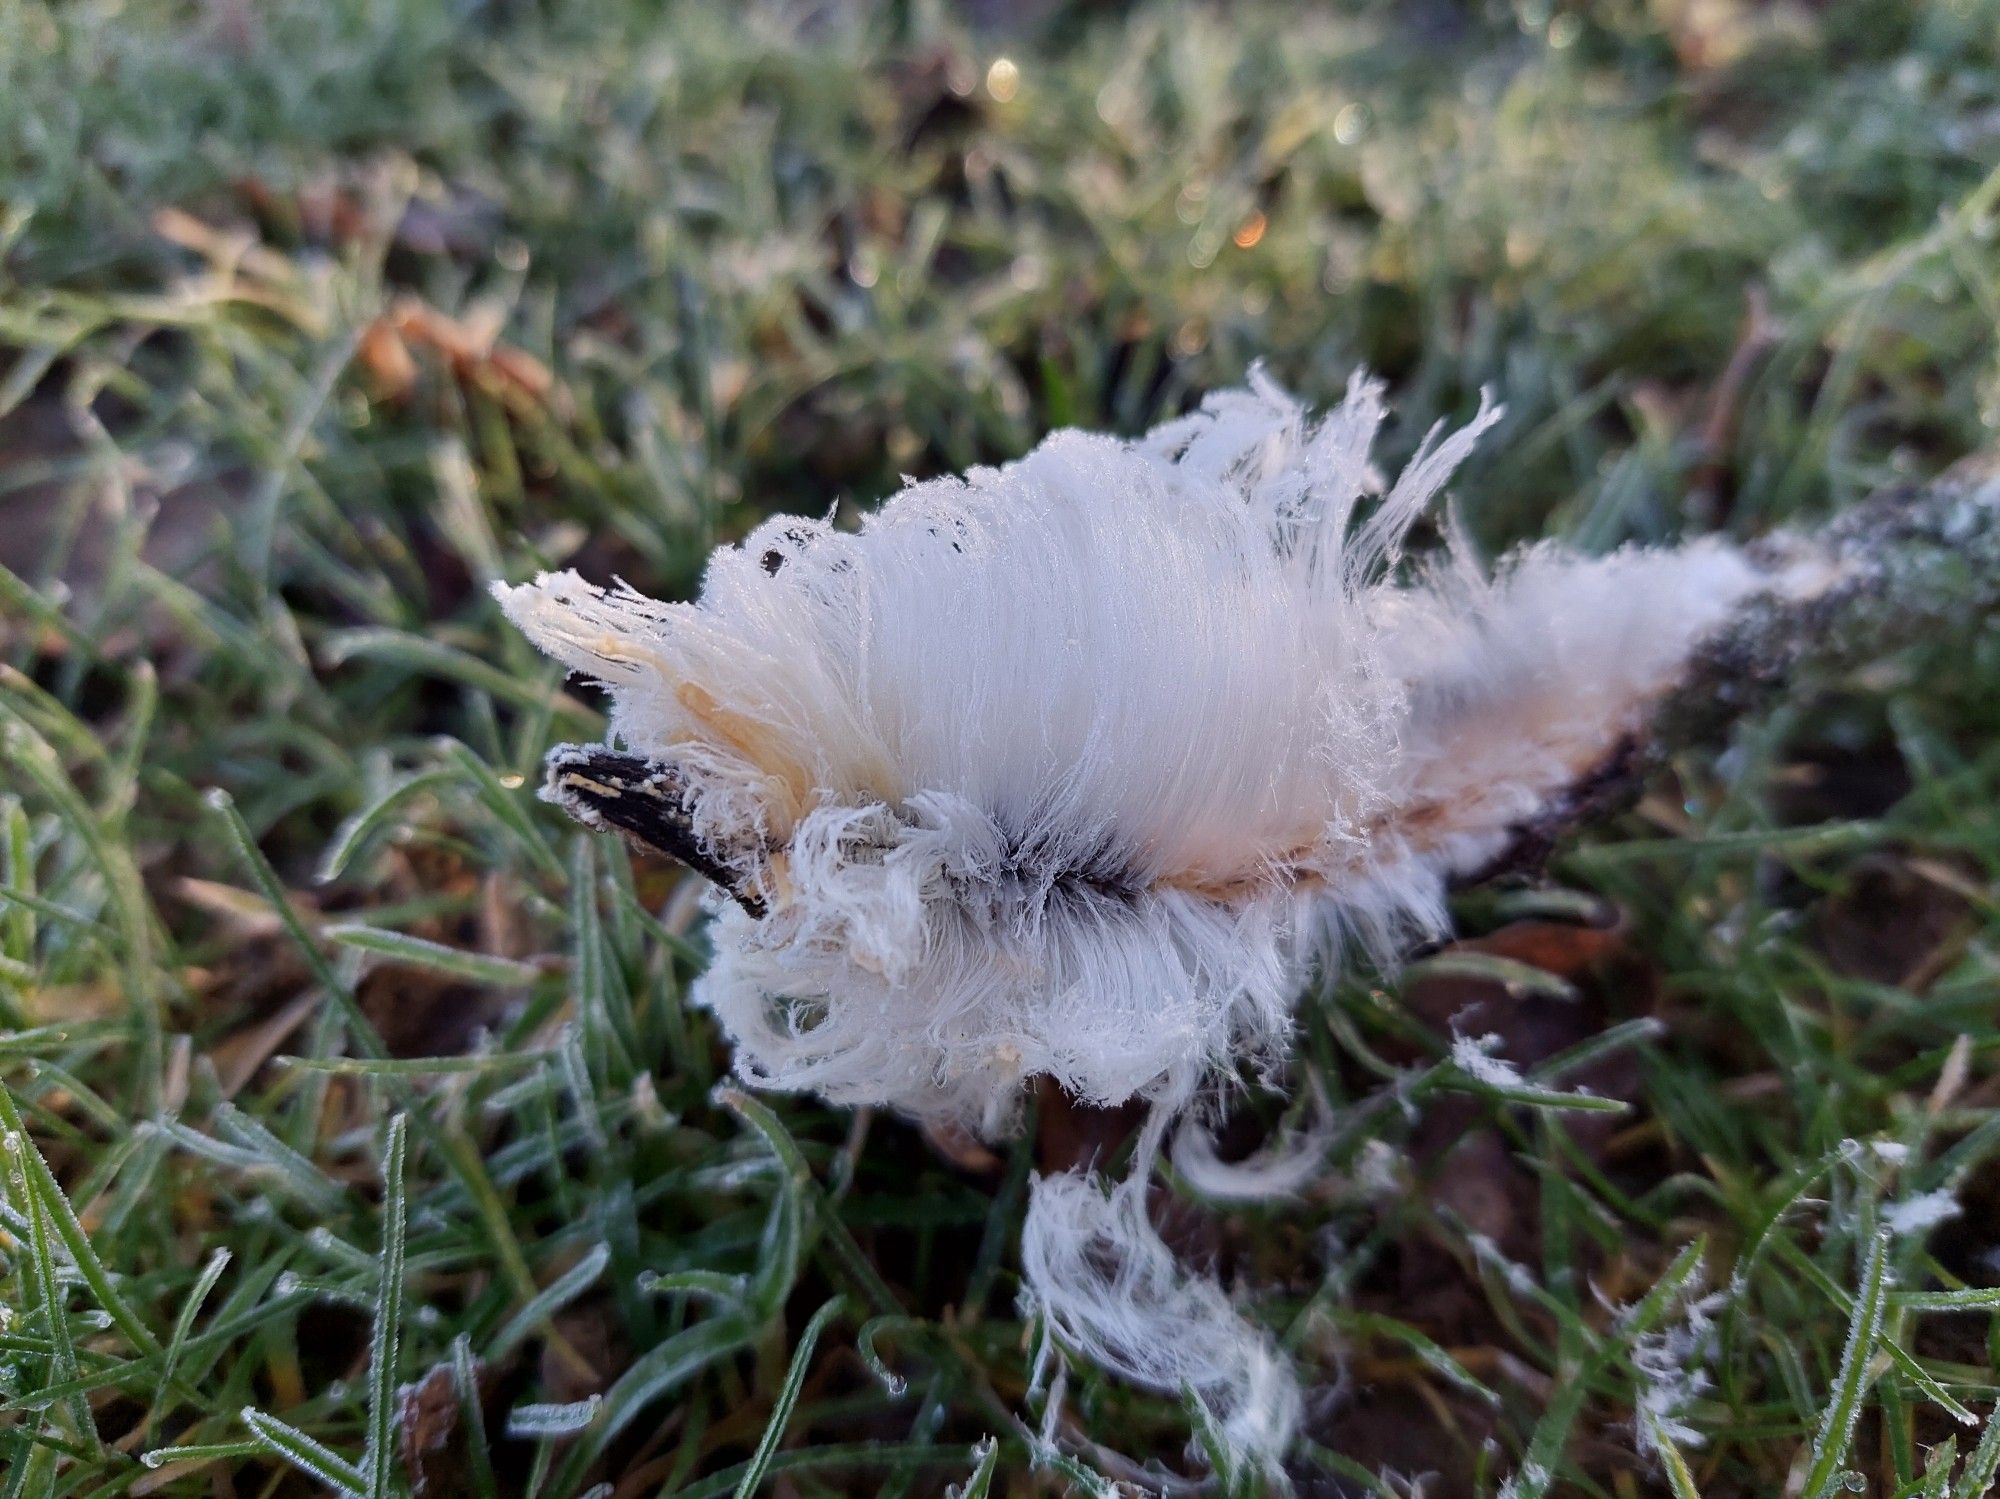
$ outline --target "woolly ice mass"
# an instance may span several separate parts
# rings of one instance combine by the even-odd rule
[[[1363,522],[1381,389],[1365,380],[1317,424],[1266,379],[1134,441],[1060,431],[1017,464],[908,486],[853,532],[782,516],[712,558],[699,602],[670,605],[559,573],[499,593],[508,613],[544,650],[611,689],[613,737],[682,774],[698,834],[770,909],[762,921],[725,906],[699,997],[725,1024],[749,1082],[1001,1128],[1037,1073],[1097,1105],[1188,1091],[1205,1074],[1284,1055],[1291,1005],[1313,960],[1351,936],[1383,950],[1441,926],[1444,883],[1496,857],[1523,823],[1606,754],[1701,637],[1762,580],[1741,554],[1719,543],[1582,560],[1545,546],[1517,555],[1489,582],[1458,552],[1404,585],[1389,572],[1402,538],[1497,412],[1426,444]]]
[[[1402,541],[1498,411],[1428,438],[1391,486],[1370,465],[1382,387],[1363,377],[1318,421],[1265,377],[1132,441],[1064,430],[1009,466],[909,485],[853,530],[782,517],[713,555],[697,602],[663,603],[562,572],[496,591],[511,618],[544,650],[610,689],[612,738],[675,774],[697,839],[766,913],[717,900],[713,964],[695,993],[721,1020],[749,1083],[1003,1130],[1038,1074],[1094,1105],[1148,1098],[1162,1121],[1247,1062],[1267,1071],[1285,1057],[1293,1003],[1313,968],[1353,942],[1383,953],[1441,928],[1447,883],[1480,870],[1613,754],[1703,640],[1753,592],[1788,585],[1721,541],[1584,558],[1545,544],[1516,553],[1489,576],[1455,539],[1422,566],[1400,564]],[[1131,1179],[1108,1195],[1079,1177],[1042,1184],[1023,1246],[1031,1285],[1067,1343],[1140,1380],[1201,1391],[1239,1445],[1268,1455],[1282,1445],[1299,1401],[1269,1342],[1235,1321],[1219,1288],[1178,1274],[1146,1223],[1142,1190],[1159,1132],[1149,1127]]]

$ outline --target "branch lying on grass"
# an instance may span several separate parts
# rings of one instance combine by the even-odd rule
[[[1681,679],[1656,701],[1640,730],[1621,738],[1590,771],[1550,800],[1545,812],[1518,825],[1505,852],[1461,883],[1475,884],[1498,875],[1538,867],[1565,833],[1621,809],[1637,797],[1647,777],[1678,752],[1719,742],[1740,719],[1769,705],[1789,685],[1854,670],[1930,638],[1961,637],[2000,608],[2000,454],[1983,454],[1967,459],[1933,480],[1891,486],[1845,512],[1810,540],[1786,535],[1754,550],[1771,570],[1819,559],[1839,574],[1832,586],[1804,598],[1759,594],[1695,650]]]
[[[1892,486],[1842,514],[1809,544],[1842,578],[1832,587],[1804,599],[1759,594],[1696,651],[1683,677],[1656,700],[1641,730],[1622,736],[1589,771],[1554,795],[1540,814],[1515,825],[1504,853],[1456,882],[1466,886],[1539,867],[1565,834],[1629,806],[1650,776],[1676,753],[1718,742],[1741,718],[1770,704],[1788,685],[1856,669],[1933,635],[1959,634],[2000,607],[2000,455],[1968,458],[1934,480]],[[689,790],[675,770],[642,757],[596,745],[563,744],[547,755],[544,797],[593,830],[617,832],[636,845],[686,864],[730,896],[754,919],[765,914],[766,903],[740,872],[764,855],[763,849],[711,850],[696,834],[689,811]],[[1789,537],[1760,549],[1772,567],[1803,561],[1807,543]]]

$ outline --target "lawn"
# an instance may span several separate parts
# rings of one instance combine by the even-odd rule
[[[506,626],[485,585],[558,565],[685,597],[710,551],[777,510],[853,518],[901,481],[1017,456],[1058,425],[1138,431],[1265,364],[1318,404],[1365,365],[1391,382],[1390,467],[1490,386],[1508,410],[1453,486],[1465,528],[1489,552],[1546,535],[1586,548],[1803,525],[1986,448],[2000,412],[2000,4],[1695,0],[1261,7],[547,3],[526,0],[0,0],[0,1495],[686,1495],[1276,1491],[1219,1459],[1197,1409],[1075,1366],[1048,1446],[1014,1251],[1029,1174],[1095,1123],[1045,1096],[1036,1130],[988,1146],[929,1138],[892,1116],[737,1090],[711,1019],[685,1001],[705,947],[691,876],[582,831],[532,796],[548,746],[603,733],[602,705]],[[1224,1146],[1241,1151],[1324,1100],[1336,1126],[1319,1181],[1279,1204],[1162,1203],[1175,1235],[1285,1347],[1309,1392],[1288,1478],[1301,1495],[1982,1496],[2000,1462],[2000,841],[2000,631],[1972,621],[1855,678],[1811,680],[1655,778],[1637,806],[1557,850],[1545,877],[1466,893],[1457,944],[1305,996],[1284,1088],[1246,1088]],[[1473,1089],[1447,1057],[1467,1013],[1549,1077],[1590,1086],[1610,1107],[1578,1115]]]

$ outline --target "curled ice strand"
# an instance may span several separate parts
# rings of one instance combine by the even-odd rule
[[[1325,1180],[1325,1162],[1336,1136],[1336,1124],[1322,1094],[1315,1087],[1311,1101],[1312,1118],[1305,1125],[1282,1130],[1245,1159],[1225,1163],[1217,1154],[1215,1139],[1199,1120],[1189,1119],[1175,1134],[1171,1155],[1173,1170],[1182,1182],[1200,1196],[1215,1202],[1266,1202],[1295,1197],[1313,1183]]]
[[[1190,1391],[1206,1404],[1231,1451],[1244,1461],[1274,1471],[1291,1439],[1302,1408],[1302,1395],[1290,1363],[1269,1335],[1253,1327],[1231,1304],[1221,1285],[1182,1266],[1147,1216],[1146,1199],[1161,1133],[1170,1119],[1169,1109],[1157,1105],[1143,1130],[1131,1172],[1108,1189],[1095,1176],[1074,1171],[1036,1178],[1021,1239],[1025,1311],[1044,1319],[1064,1347],[1135,1383],[1174,1395]]]

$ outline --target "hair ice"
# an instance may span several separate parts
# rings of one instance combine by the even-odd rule
[[[1407,530],[1498,410],[1429,440],[1364,521],[1381,389],[1364,379],[1318,424],[1266,379],[1134,441],[1063,431],[1014,465],[909,486],[853,532],[782,517],[712,558],[699,602],[668,605],[562,573],[498,592],[511,618],[560,660],[610,687],[614,736],[682,776],[697,833],[769,908],[763,920],[725,909],[698,997],[719,1015],[749,1081],[997,1128],[1037,1073],[1098,1105],[1158,1094],[1171,1080],[1284,1053],[1292,1000],[1312,959],[1343,935],[1378,945],[1441,927],[1444,882],[1501,852],[1514,829],[1601,758],[1697,641],[1763,580],[1741,554],[1721,544],[1584,559],[1537,547],[1484,579],[1460,552],[1406,587],[1388,569]]]
[[[1149,1098],[1162,1122],[1211,1079],[1283,1059],[1295,1000],[1313,964],[1353,941],[1386,953],[1410,935],[1441,931],[1447,882],[1483,868],[1618,751],[1707,637],[1757,591],[1811,586],[1718,541],[1584,558],[1544,544],[1484,573],[1458,542],[1413,574],[1398,565],[1403,538],[1499,411],[1486,402],[1466,428],[1432,431],[1393,484],[1383,485],[1369,454],[1384,414],[1380,385],[1363,377],[1318,421],[1264,376],[1136,440],[1060,431],[1015,464],[907,486],[851,532],[787,516],[716,552],[695,603],[663,603],[564,573],[496,591],[511,619],[560,661],[610,688],[612,737],[671,776],[694,838],[756,911],[717,901],[713,964],[694,991],[727,1030],[746,1081],[996,1130],[1012,1120],[1028,1079],[1043,1074],[1094,1105]],[[1242,1449],[1268,1457],[1284,1446],[1299,1399],[1274,1345],[1236,1319],[1219,1287],[1177,1269],[1143,1212],[1150,1146],[1133,1178],[1109,1192],[1078,1176],[1038,1184],[1022,1251],[1033,1296],[1070,1346],[1150,1385],[1198,1390]]]

